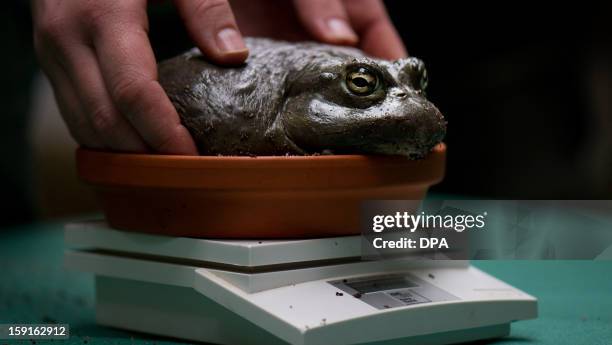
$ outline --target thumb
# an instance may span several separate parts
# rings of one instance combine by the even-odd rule
[[[308,31],[319,41],[331,44],[354,45],[358,42],[359,38],[350,25],[349,19],[343,4],[340,0],[294,0],[295,9],[301,22]]]
[[[174,2],[186,26],[187,30],[197,46],[206,57],[216,63],[224,65],[231,65],[240,64],[244,62],[248,56],[248,51],[237,25],[231,8],[227,0],[175,0]]]

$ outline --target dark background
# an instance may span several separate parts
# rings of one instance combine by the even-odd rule
[[[558,5],[542,8],[517,3],[473,6],[386,0],[390,14],[411,54],[426,61],[430,78],[428,96],[444,113],[449,123],[447,176],[444,182],[433,189],[438,192],[466,195],[484,198],[561,199],[609,199],[612,194],[612,111],[610,106],[612,53],[608,33],[612,31],[602,9]],[[3,108],[0,124],[0,152],[2,156],[0,175],[0,226],[35,220],[29,177],[32,173],[29,161],[30,154],[26,137],[32,78],[38,72],[32,50],[29,8],[26,1],[7,1],[1,9],[0,30],[3,46],[0,58],[3,74],[0,90]],[[151,36],[158,59],[171,56],[192,46],[176,14],[165,10],[152,10],[151,15]]]
[[[411,4],[405,1],[388,1],[388,9],[411,54],[422,58],[427,64],[430,78],[429,97],[442,111],[448,119],[448,169],[445,181],[436,190],[446,192],[501,198],[577,199],[611,198],[612,157],[610,138],[612,131],[612,114],[610,108],[610,32],[609,21],[594,8],[589,9],[574,5],[537,7],[533,5],[494,3],[488,5],[458,6]]]

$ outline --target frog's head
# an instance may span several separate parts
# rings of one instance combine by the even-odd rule
[[[416,58],[410,58],[393,61],[377,60],[365,57],[355,58],[334,57],[309,63],[288,80],[286,103],[279,117],[285,134],[297,147],[308,153],[322,152],[326,150],[337,153],[395,154],[416,158],[424,156],[443,139],[446,129],[446,122],[438,109],[424,97],[427,84],[427,73],[422,61]]]

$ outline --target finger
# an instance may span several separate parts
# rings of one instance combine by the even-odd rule
[[[372,56],[393,60],[405,57],[407,56],[407,51],[399,35],[390,20],[381,0],[345,0],[344,3],[351,24],[358,34],[360,38],[360,48]]]
[[[312,38],[312,34],[306,31],[305,27],[300,22],[297,16],[293,2],[286,0],[268,0],[264,1],[242,0],[230,0],[233,12],[242,34],[246,36],[263,37],[268,37],[288,41],[304,41]],[[262,18],[274,18],[274,20],[262,20]]]
[[[87,118],[91,126],[106,148],[119,151],[144,152],[148,149],[141,137],[132,126],[116,109],[106,89],[94,52],[88,46],[83,45],[72,48],[64,61],[73,85],[79,85],[76,91],[84,112],[83,116]]]
[[[63,68],[56,64],[47,62],[48,67],[45,68],[46,74],[51,84],[58,107],[71,135],[80,145],[91,148],[103,148],[104,146],[102,142],[85,117],[81,107],[80,102],[76,94],[75,89]]]
[[[175,0],[175,4],[183,20],[190,35],[204,55],[217,63],[225,65],[231,65],[240,64],[244,62],[248,56],[248,50],[244,42],[235,20],[234,15],[227,0]]]
[[[334,44],[353,45],[357,43],[359,39],[357,35],[352,29],[344,6],[340,0],[294,0],[296,11],[301,22],[305,27],[316,39],[326,43]]]
[[[38,59],[38,63],[46,76],[52,87],[56,104],[65,123],[73,139],[81,145],[91,148],[103,148],[104,146],[91,126],[83,114],[81,105],[71,81],[67,76],[67,72],[64,67],[60,62],[60,57],[62,50],[58,38],[63,36],[66,29],[47,20],[42,20],[40,11],[45,12],[44,3],[40,2],[37,6],[33,6],[34,31],[33,40],[34,46]]]
[[[157,65],[145,30],[146,16],[144,6],[141,11],[131,12],[123,12],[117,16],[128,16],[108,25],[102,25],[94,36],[94,44],[101,71],[105,79],[105,84],[111,98],[119,110],[130,122],[147,144],[157,152],[171,154],[183,154],[196,155],[197,151],[194,142],[186,128],[182,125],[175,109],[157,80]],[[138,18],[131,18],[130,15]]]

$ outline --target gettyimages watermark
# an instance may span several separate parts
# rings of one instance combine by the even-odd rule
[[[418,259],[504,259],[589,259],[612,260],[612,201],[562,201],[448,200],[418,201],[412,200],[374,200],[363,203],[361,212],[362,258],[369,260],[403,257]]]
[[[428,235],[426,236],[419,235],[415,236],[407,236],[396,239],[397,236],[388,236],[387,240],[384,236],[372,236],[372,246],[377,249],[393,248],[424,249],[450,249],[447,239],[449,236],[448,231],[462,232],[466,230],[479,229],[483,229],[486,224],[485,222],[487,214],[486,210],[483,214],[474,215],[470,214],[426,214],[424,211],[416,214],[406,211],[402,212],[397,211],[394,215],[375,215],[372,219],[372,232],[380,234],[385,231],[405,231],[412,234],[417,231],[424,232]],[[443,236],[438,237],[433,237],[434,231]]]

